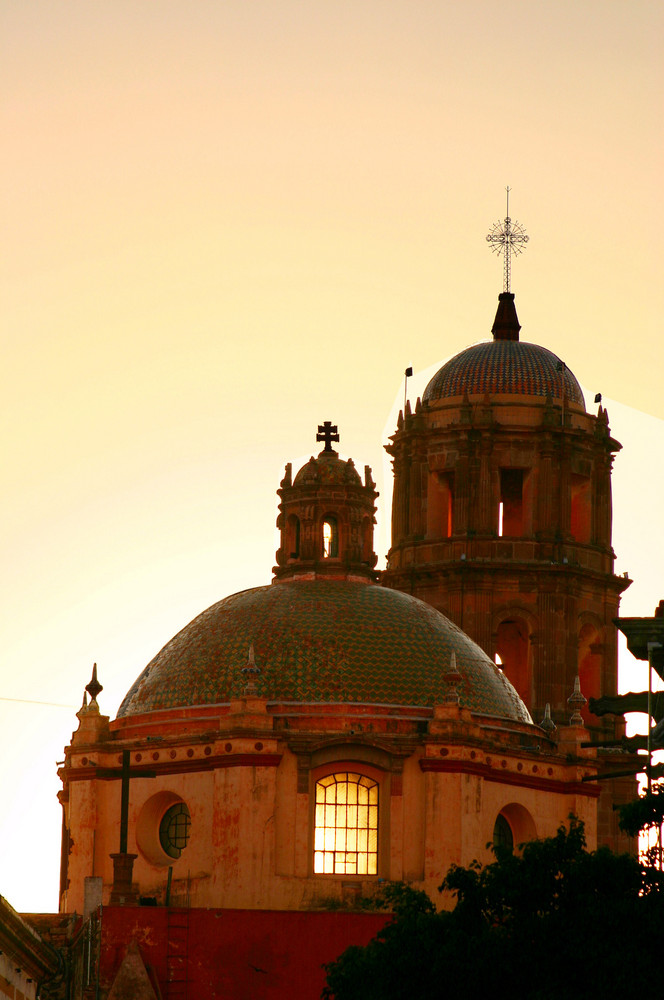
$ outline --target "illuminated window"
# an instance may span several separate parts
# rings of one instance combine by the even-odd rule
[[[373,780],[360,774],[343,772],[327,776],[316,782],[314,857],[314,872],[330,874],[377,875],[378,821],[378,784]]]
[[[328,515],[323,522],[323,558],[338,558],[338,528],[336,518]]]
[[[188,841],[191,823],[189,810],[185,803],[179,802],[168,809],[162,818],[159,828],[159,838],[161,846],[168,856],[174,858],[179,858]]]

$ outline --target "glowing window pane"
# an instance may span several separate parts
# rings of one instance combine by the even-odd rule
[[[316,799],[314,841],[314,872],[318,874],[377,874],[378,832],[378,785],[372,778],[353,772],[342,772],[326,776],[316,783]]]

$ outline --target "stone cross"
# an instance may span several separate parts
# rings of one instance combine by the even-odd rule
[[[339,437],[337,425],[332,425],[330,421],[325,421],[323,424],[318,426],[318,432],[316,436],[316,442],[325,441],[325,446],[324,450],[327,452],[332,451],[331,442],[339,442]]]
[[[122,855],[127,853],[128,818],[129,804],[129,786],[130,778],[146,777],[151,778],[157,776],[154,770],[130,768],[130,751],[125,749],[122,753],[122,766],[118,768],[98,768],[97,777],[111,779],[121,777],[121,806],[120,829],[120,846],[119,850]]]

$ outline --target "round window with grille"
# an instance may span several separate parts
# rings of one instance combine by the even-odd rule
[[[189,839],[191,822],[190,814],[187,805],[183,802],[178,802],[166,811],[161,820],[159,830],[159,838],[161,846],[168,856],[172,858],[179,858]]]

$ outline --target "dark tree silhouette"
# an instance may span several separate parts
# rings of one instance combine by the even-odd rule
[[[322,995],[329,1000],[439,1000],[461,996],[465,999],[511,996],[526,1000],[570,1000],[600,997],[604,1000],[625,999],[660,991],[662,977],[661,944],[664,939],[664,885],[661,874],[627,855],[615,855],[606,848],[587,852],[583,824],[572,818],[568,829],[562,826],[552,838],[527,843],[517,855],[497,847],[493,864],[451,867],[440,889],[454,897],[454,909],[437,912],[429,897],[402,884],[389,885],[383,894],[383,903],[395,916],[366,947],[351,947],[327,967],[327,985]]]

